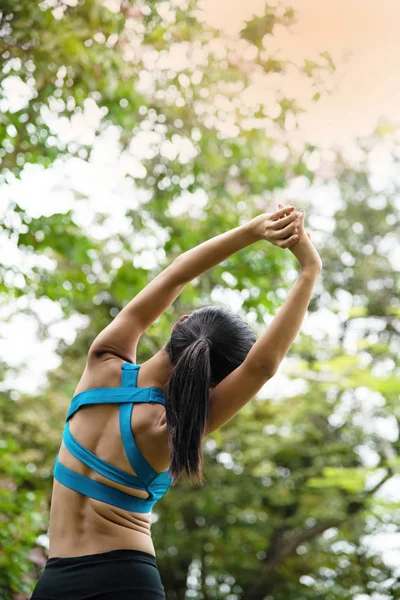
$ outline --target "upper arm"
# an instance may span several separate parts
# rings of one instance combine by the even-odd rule
[[[175,262],[174,262],[158,275],[128,303],[107,327],[100,332],[93,342],[90,348],[90,353],[96,355],[106,352],[113,353],[130,362],[136,362],[136,346],[141,335],[174,301],[178,297],[185,285],[179,275]]]
[[[222,426],[236,414],[248,402],[258,393],[263,386],[274,374],[269,372],[264,368],[257,368],[245,361],[226,377],[216,386],[210,390],[208,417],[205,435],[211,433]]]

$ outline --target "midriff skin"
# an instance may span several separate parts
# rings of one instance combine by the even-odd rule
[[[155,551],[151,535],[151,513],[143,513],[131,512],[85,496],[64,486],[54,479],[50,516],[50,536],[49,557],[68,557],[99,553],[120,549],[136,549],[155,555]],[[134,475],[125,453],[120,435],[118,405],[105,405],[83,406],[69,421],[71,434],[86,448],[104,460]],[[132,430],[139,449],[155,471],[162,472],[168,468],[169,458],[164,406],[160,404],[136,404],[132,413]],[[87,367],[77,388],[75,395],[84,390],[99,387],[120,387],[122,359],[115,358],[101,363],[101,367],[89,371]],[[70,454],[62,442],[58,458],[61,464],[81,474],[135,496],[145,498],[149,496],[146,491],[133,489],[114,482],[96,473]],[[144,362],[140,368],[136,387],[158,387],[149,381]]]

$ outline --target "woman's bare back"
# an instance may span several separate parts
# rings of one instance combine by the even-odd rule
[[[83,495],[65,487],[54,479],[50,518],[50,557],[78,556],[104,552],[117,549],[138,549],[155,555],[150,528],[152,515],[130,512]],[[71,434],[86,448],[104,460],[129,473],[135,474],[126,456],[120,435],[118,405],[103,404],[83,407],[69,420]],[[161,404],[136,404],[132,414],[131,426],[139,449],[155,471],[162,472],[168,468],[169,462],[165,409]],[[113,354],[88,363],[73,396],[85,390],[101,387],[120,388],[122,359]],[[132,495],[147,498],[148,494],[145,490],[133,489],[115,482],[97,473],[72,456],[62,442],[58,460],[67,467],[98,482],[114,487]],[[137,388],[145,388],[155,386],[150,374],[151,360],[142,364],[138,373]]]

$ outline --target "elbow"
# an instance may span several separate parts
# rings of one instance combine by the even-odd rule
[[[278,369],[279,365],[271,365],[269,364],[264,367],[265,376],[269,379],[271,379],[276,373]]]
[[[256,363],[255,363],[251,366],[252,370],[263,374],[266,380],[271,379],[276,373],[279,367],[279,363],[273,363],[269,361],[268,362]]]

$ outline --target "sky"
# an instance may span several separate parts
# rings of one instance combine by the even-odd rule
[[[297,23],[289,28],[278,26],[274,32],[273,39],[269,36],[266,47],[278,56],[300,64],[304,58],[317,59],[320,52],[329,52],[337,68],[336,74],[326,82],[331,94],[324,96],[301,120],[301,130],[308,140],[326,147],[349,144],[358,136],[371,133],[380,117],[399,123],[400,89],[398,63],[400,52],[400,39],[398,27],[400,20],[400,3],[395,0],[294,0],[285,4],[293,7],[297,14]],[[209,23],[232,33],[238,30],[248,14],[262,15],[264,2],[260,0],[248,0],[244,2],[228,0],[204,0]]]
[[[353,153],[356,137],[370,134],[381,118],[395,123],[399,121],[400,85],[398,62],[400,54],[400,37],[397,30],[400,19],[400,2],[396,0],[294,0],[291,4],[297,12],[298,22],[289,29],[277,27],[274,36],[269,36],[266,48],[276,56],[300,65],[305,58],[317,60],[320,52],[329,51],[338,70],[324,81],[328,90],[317,103],[313,103],[299,121],[300,128],[292,137],[306,140],[326,149],[341,147]],[[71,181],[89,198],[86,203],[81,202],[75,217],[82,227],[90,227],[93,210],[106,210],[113,204],[107,223],[109,233],[120,228],[126,205],[132,206],[131,189],[124,184],[124,168],[112,156],[113,133],[111,129],[108,138],[99,143],[91,165],[75,160],[44,173],[35,167],[28,168],[21,182],[15,182],[3,191],[3,199],[15,198],[35,216],[39,213],[51,214],[55,205],[59,211],[73,205],[73,196],[69,188]],[[35,323],[21,314],[8,323],[3,322],[0,340],[0,355],[13,366],[21,368],[21,373],[12,382],[15,389],[31,391],[44,384],[46,372],[60,364],[54,348],[61,337],[71,344],[77,328],[85,324],[78,316],[66,321],[57,305],[43,299],[33,305],[43,321],[52,322],[51,339],[38,342]],[[240,28],[244,18],[261,13],[265,2],[259,0],[203,0],[209,24],[222,28],[233,35]],[[398,561],[400,557],[400,536],[393,535],[383,540],[370,540],[379,550],[384,546],[387,561]],[[289,358],[265,390],[265,397],[275,398],[282,389],[288,390],[288,380],[284,372],[291,367]],[[390,148],[377,151],[371,167],[384,182],[390,170]],[[102,115],[91,106],[77,124],[81,135],[89,135]],[[337,316],[324,314],[317,322],[307,315],[303,331],[334,327]],[[333,208],[328,203],[334,199],[325,191],[318,194],[320,215],[329,214]],[[304,92],[298,79],[294,76],[285,82],[285,89],[298,97]],[[387,484],[384,492],[386,497],[398,497],[400,483]],[[204,198],[185,198],[185,203],[196,211]],[[3,246],[3,252],[10,262],[19,260],[12,250]],[[143,242],[142,249],[148,253],[142,258],[148,262],[155,250]],[[0,319],[5,320],[11,309],[4,305],[0,308]],[[285,191],[287,198],[303,192],[299,188]],[[296,381],[290,392],[294,394],[301,388],[302,382]],[[21,310],[28,300],[21,298],[18,302]],[[342,310],[346,310],[346,298],[344,293]],[[392,436],[394,430],[383,424]],[[24,349],[18,341],[23,337]],[[217,291],[213,300],[219,300]],[[105,233],[98,231],[100,237]]]

